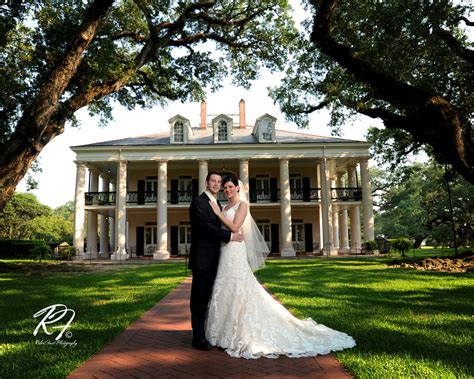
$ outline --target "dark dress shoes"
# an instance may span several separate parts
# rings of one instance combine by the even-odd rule
[[[211,344],[204,338],[194,338],[192,342],[192,346],[198,350],[207,351],[211,350],[212,348]]]

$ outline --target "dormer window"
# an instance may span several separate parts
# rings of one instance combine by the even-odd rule
[[[184,126],[182,122],[180,121],[179,121],[174,124],[174,141],[177,142],[184,142]]]
[[[277,119],[269,114],[265,114],[257,119],[252,133],[257,139],[259,143],[269,143],[276,142],[275,125]]]
[[[212,122],[214,134],[214,143],[226,143],[231,142],[231,138],[233,122],[232,118],[222,114],[213,119]]]
[[[168,120],[170,127],[170,142],[173,144],[186,144],[193,134],[189,120],[179,115],[178,115]]]
[[[221,142],[228,141],[228,131],[227,122],[225,121],[220,121],[218,127],[218,141]]]

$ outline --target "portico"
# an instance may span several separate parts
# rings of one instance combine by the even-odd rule
[[[188,135],[182,138],[172,130],[177,122],[190,125],[189,121],[178,115],[170,120],[170,132],[148,136],[73,147],[77,155],[76,164],[75,229],[74,244],[79,259],[108,255],[112,260],[123,260],[133,256],[148,255],[157,260],[185,254],[190,242],[188,207],[192,198],[204,190],[206,174],[210,171],[223,171],[237,173],[249,195],[251,211],[273,254],[290,257],[300,253],[332,255],[355,253],[361,250],[362,242],[361,229],[364,241],[375,239],[370,181],[368,171],[369,143],[283,131],[275,128],[276,119],[268,115],[258,118],[254,127],[243,125],[240,117],[238,125],[230,124],[229,118],[217,117],[211,121],[212,128],[201,126],[197,128],[182,128]],[[220,142],[214,132],[227,139]]]

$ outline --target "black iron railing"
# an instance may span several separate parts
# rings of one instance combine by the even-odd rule
[[[85,194],[85,204],[88,205],[114,205],[115,203],[115,199],[116,193],[114,192],[88,192],[86,193]]]
[[[362,198],[362,193],[361,188],[355,187],[351,187],[347,188],[331,188],[331,199],[335,200],[350,201],[360,201]]]
[[[252,189],[250,192],[250,202],[255,203],[276,203],[280,201],[280,189]],[[321,193],[320,188],[300,188],[296,189],[291,189],[291,200],[298,202],[319,202],[321,199]],[[127,204],[135,204],[140,205],[157,203],[157,191],[128,191],[126,197]],[[85,205],[114,205],[116,201],[116,192],[87,192],[85,195]],[[341,201],[360,201],[362,198],[362,193],[360,188],[331,188],[331,199]],[[168,191],[167,196],[167,202],[170,204],[190,204],[193,198],[198,195],[196,191],[187,190],[189,191]],[[221,190],[218,195],[218,200],[222,202],[226,202],[224,194]]]

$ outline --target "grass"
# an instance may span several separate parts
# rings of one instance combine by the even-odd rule
[[[320,323],[352,335],[358,344],[355,348],[336,353],[338,358],[357,378],[474,378],[473,355],[474,306],[472,298],[473,276],[467,273],[428,272],[388,267],[387,263],[394,260],[392,256],[388,258],[371,257],[283,260],[271,260],[258,276],[286,307],[300,318],[311,317]],[[73,265],[50,262],[41,263],[24,261],[0,261],[0,378],[63,378],[106,344],[183,280],[185,275],[182,263],[138,265]],[[39,310],[55,303],[65,304],[77,313],[71,326],[72,338],[61,338],[77,345],[71,346],[37,344],[35,340],[54,340],[51,336],[42,335],[32,336],[38,321],[32,315]],[[430,250],[414,251],[417,257],[450,254],[444,248],[442,252]]]
[[[185,276],[183,263],[173,263],[142,265],[104,265],[92,270],[90,265],[59,265],[52,262],[38,263],[23,261],[0,261],[0,378],[63,378],[101,348],[181,282]],[[54,304],[64,304],[76,312],[70,330],[73,335],[66,339],[66,333],[60,340],[69,342],[69,346],[52,344],[57,333],[47,336],[42,330],[34,337],[33,332],[40,319],[32,317],[37,311]]]
[[[392,258],[364,258],[270,261],[266,269],[259,272],[259,278],[284,305],[300,318],[311,317],[316,321],[353,336],[358,344],[355,348],[336,353],[337,357],[356,378],[472,378],[474,374],[474,337],[474,307],[472,293],[474,277],[468,273],[425,272],[407,269],[388,268],[387,264]]]

